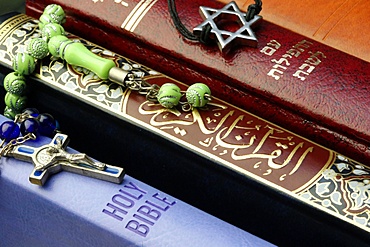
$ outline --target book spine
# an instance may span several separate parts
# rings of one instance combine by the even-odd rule
[[[257,48],[237,48],[230,54],[225,55],[220,53],[216,45],[207,47],[199,43],[186,40],[175,29],[167,9],[167,1],[163,0],[149,1],[97,1],[85,0],[76,2],[71,0],[43,1],[27,0],[26,10],[29,15],[38,18],[46,5],[50,3],[57,3],[64,7],[68,17],[65,26],[69,31],[120,54],[133,59],[167,75],[185,82],[203,82],[210,86],[214,95],[314,141],[365,163],[370,157],[370,131],[368,127],[370,123],[370,103],[368,99],[370,68],[368,63],[268,22],[264,20],[255,32],[259,41]],[[199,5],[215,8],[223,7],[217,1],[176,1],[180,18],[190,30],[202,22],[198,9]]]

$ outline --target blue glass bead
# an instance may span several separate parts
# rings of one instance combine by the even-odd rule
[[[4,140],[9,141],[13,139],[18,138],[20,133],[20,129],[18,125],[12,121],[4,121],[0,126],[0,138]]]
[[[49,114],[45,113],[39,115],[39,123],[40,125],[39,129],[39,133],[44,136],[52,137],[53,136],[56,129],[56,122],[54,118]]]
[[[36,135],[37,137],[39,134],[39,123],[36,119],[30,118],[28,119],[27,119],[20,124],[20,130],[23,136],[24,136],[29,133],[32,133]]]
[[[55,123],[56,127],[56,130],[60,130],[60,125],[58,121],[56,119],[55,121],[56,125]]]
[[[33,117],[37,117],[39,115],[39,111],[35,108],[27,108],[25,109],[21,112],[29,115]]]

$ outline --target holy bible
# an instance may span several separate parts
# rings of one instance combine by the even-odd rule
[[[63,123],[63,130],[68,133],[78,149],[110,164],[124,164],[126,171],[138,179],[245,230],[276,244],[284,246],[311,246],[335,244],[353,244],[361,247],[369,243],[370,221],[368,212],[369,204],[367,189],[370,171],[368,167],[279,126],[215,97],[203,108],[184,111],[181,107],[169,109],[146,99],[143,95],[108,80],[102,81],[92,72],[77,66],[73,66],[60,59],[49,56],[39,61],[38,66],[29,83],[31,105],[51,113]],[[25,49],[25,44],[29,38],[39,35],[37,20],[25,15],[11,15],[0,25],[0,61],[4,71],[11,66],[11,62],[16,52]],[[117,65],[141,76],[149,84],[175,83],[185,92],[187,85],[152,69],[72,34],[68,33],[68,38],[83,43],[91,52],[112,60]]]
[[[33,169],[33,165],[23,161],[2,157],[0,168],[1,173],[0,180],[0,220],[2,227],[0,232],[1,246],[68,246],[72,247],[93,246],[218,246],[275,246],[249,233],[218,219],[148,185],[126,175],[122,184],[116,184],[63,171],[50,177],[44,186],[40,187],[29,182],[29,177]],[[50,142],[49,138],[43,138],[36,141],[30,141],[25,143],[36,147]],[[0,116],[0,123],[9,120],[3,116]],[[122,160],[121,165],[125,165],[126,161]],[[68,147],[69,152],[76,152]]]
[[[370,157],[370,105],[369,96],[370,64],[364,61],[264,20],[253,30],[258,40],[258,47],[236,47],[228,54],[222,54],[216,44],[208,46],[185,39],[176,29],[170,16],[166,0],[136,0],[114,1],[83,0],[79,1],[69,0],[26,0],[26,13],[38,19],[45,6],[51,3],[58,3],[66,10],[67,20],[64,26],[67,30],[106,48],[146,65],[157,71],[188,84],[199,82],[207,83],[214,95],[239,107],[280,125],[316,142],[365,163]],[[199,5],[215,9],[221,9],[224,5],[219,2],[207,0],[198,1],[176,0],[178,16],[190,31],[204,21],[199,13]],[[264,16],[264,6],[260,15]]]

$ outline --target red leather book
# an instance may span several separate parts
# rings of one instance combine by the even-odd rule
[[[240,47],[226,54],[222,54],[217,46],[208,46],[185,39],[176,29],[170,16],[166,0],[130,0],[120,1],[86,0],[77,1],[71,0],[27,0],[26,5],[26,14],[38,18],[46,5],[52,3],[60,4],[65,10],[67,15],[66,30],[71,32],[154,69],[186,83],[201,82],[208,84],[215,96],[291,130],[320,144],[328,147],[365,163],[370,157],[370,105],[369,94],[370,64],[364,61],[271,23],[263,20],[254,31],[259,42],[256,48]],[[203,21],[198,10],[200,5],[218,9],[225,5],[215,1],[195,1],[177,0],[176,4],[179,16],[186,27],[191,30]]]

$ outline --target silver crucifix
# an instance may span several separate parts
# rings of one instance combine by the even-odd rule
[[[68,171],[87,176],[115,183],[121,183],[125,174],[123,168],[109,165],[103,163],[97,162],[93,160],[85,154],[81,153],[69,153],[65,150],[69,142],[69,138],[66,134],[57,133],[50,143],[36,148],[22,144],[16,146],[11,150],[7,151],[6,156],[10,156],[23,161],[32,162],[35,166],[29,178],[31,183],[39,185],[43,185],[49,176],[62,170]]]

